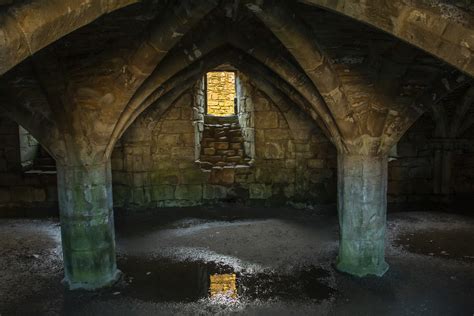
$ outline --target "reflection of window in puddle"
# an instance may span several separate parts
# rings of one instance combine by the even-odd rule
[[[211,274],[210,277],[210,283],[209,290],[211,298],[224,297],[226,298],[237,299],[238,295],[237,293],[236,278],[236,274]]]

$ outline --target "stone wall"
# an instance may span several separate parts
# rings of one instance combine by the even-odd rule
[[[396,157],[389,162],[388,177],[388,203],[399,203],[420,201],[429,199],[432,193],[433,183],[433,163],[432,154],[429,145],[430,134],[433,127],[432,119],[424,115],[415,125],[410,128],[397,145],[396,149]]]
[[[116,206],[139,207],[178,206],[183,204],[180,200],[194,200],[194,196],[202,196],[201,177],[200,170],[195,167],[195,131],[193,125],[193,93],[187,92],[158,120],[145,122],[142,116],[128,129],[112,156],[114,201]],[[145,119],[153,120],[152,116]]]
[[[0,215],[16,215],[35,214],[36,211],[47,210],[52,213],[57,212],[57,202],[56,173],[51,171],[47,172],[24,172],[22,168],[19,125],[5,117],[0,115]]]
[[[214,174],[204,173],[194,164],[196,149],[196,105],[203,102],[203,95],[195,92],[203,89],[202,82],[200,87],[186,93],[165,112],[164,116],[153,116],[153,111],[147,112],[129,129],[115,149],[112,157],[115,206],[120,207],[141,208],[163,206],[180,206],[210,204],[220,201],[239,201],[243,203],[294,203],[298,205],[334,202],[336,198],[336,154],[332,145],[310,121],[297,111],[283,113],[265,96],[251,86],[247,86],[246,103],[254,108],[250,122],[255,125],[255,159],[253,167],[249,169],[224,170]],[[54,212],[57,208],[56,173],[51,171],[35,173],[24,172],[21,167],[19,131],[18,125],[5,117],[0,116],[0,214],[35,214],[36,210],[45,209]],[[409,130],[397,146],[396,158],[388,163],[388,203],[403,203],[443,201],[440,197],[433,194],[434,178],[434,150],[440,146],[433,138],[434,125],[429,114],[425,114]],[[460,139],[453,141],[453,171],[451,188],[454,200],[472,197],[474,190],[474,129],[470,128]]]
[[[435,174],[437,165],[435,161],[435,151],[442,147],[438,139],[433,138],[435,126],[430,116],[427,112],[410,128],[397,145],[397,158],[389,162],[388,203],[397,203],[428,202],[446,202],[445,196],[434,194]],[[453,201],[459,198],[471,198],[474,191],[474,129],[472,129],[456,140],[450,140],[453,155],[452,166],[452,176],[450,186]]]
[[[221,71],[217,72],[208,72],[206,81],[207,85],[207,114],[219,116],[222,116],[235,114],[234,107],[234,99],[236,94],[235,83],[235,72],[228,72]]]
[[[336,186],[335,179],[336,151],[329,141],[315,124],[296,108],[283,113],[264,95],[247,83],[246,104],[253,107],[253,123],[255,134],[255,152],[253,164],[250,168],[246,166],[217,168],[210,171],[203,171],[195,161],[194,124],[195,120],[192,110],[200,98],[195,95],[196,90],[190,91],[182,96],[154,123],[150,124],[150,112],[139,118],[129,129],[114,152],[112,158],[115,206],[133,208],[151,208],[159,206],[183,206],[209,204],[225,201],[245,204],[272,205],[296,204],[300,206],[335,202]]]
[[[281,111],[264,95],[255,89],[251,93],[254,110],[255,146],[254,169],[249,187],[249,195],[251,199],[274,199],[280,203],[287,201],[296,205],[315,205],[335,202],[336,196],[336,150],[330,141],[325,137],[320,129],[303,113],[295,108],[291,108],[286,112]]]
[[[470,137],[466,140],[460,141],[456,147],[453,164],[454,165],[453,169],[452,188],[454,194],[461,198],[465,199],[472,200],[474,195],[474,127],[466,134]]]

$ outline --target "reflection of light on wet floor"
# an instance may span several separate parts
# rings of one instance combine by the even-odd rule
[[[237,285],[236,274],[210,274],[210,281],[209,292],[211,298],[222,297],[236,299],[238,295],[237,292]]]
[[[212,304],[223,305],[233,305],[255,300],[291,300],[298,299],[325,300],[331,298],[335,291],[328,283],[329,271],[319,267],[312,266],[302,267],[289,273],[280,274],[275,271],[249,271],[245,270],[237,271],[231,266],[221,262],[187,261],[176,261],[164,258],[119,257],[119,267],[126,276],[127,284],[118,284],[110,290],[112,294],[120,291],[120,295],[131,297],[144,301],[165,302],[189,302],[206,301]]]
[[[459,229],[443,230],[436,229],[428,230],[420,230],[413,232],[400,233],[395,240],[395,245],[401,246],[406,250],[413,253],[435,257],[440,257],[471,262],[474,258],[474,250],[472,246],[474,243],[474,235],[471,230],[458,228]]]

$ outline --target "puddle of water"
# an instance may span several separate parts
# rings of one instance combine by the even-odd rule
[[[280,275],[274,272],[249,273],[245,271],[235,272],[230,266],[213,262],[194,261],[190,262],[178,262],[167,259],[148,260],[143,258],[133,257],[119,258],[119,267],[125,275],[125,283],[110,290],[117,295],[139,299],[144,301],[161,302],[192,302],[204,299],[218,299],[221,303],[223,297],[231,300],[270,300],[274,299],[285,300],[321,300],[328,299],[334,296],[335,290],[327,285],[325,279],[329,276],[329,272],[321,268],[312,266],[296,271],[290,275]]]
[[[440,230],[418,231],[410,233],[405,233],[399,236],[395,242],[398,245],[410,252],[431,256],[454,259],[471,262],[474,262],[474,249],[472,245],[474,244],[474,232],[471,231],[467,230]]]

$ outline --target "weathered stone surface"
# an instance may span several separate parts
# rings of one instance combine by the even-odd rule
[[[10,191],[11,190],[7,189],[0,188],[0,203],[6,203],[10,201],[11,200],[11,196]]]
[[[474,75],[474,65],[471,61],[473,56],[472,49],[473,45],[469,44],[473,39],[468,39],[472,31],[472,17],[453,7],[450,8],[449,13],[445,11],[450,6],[440,3],[435,3],[428,8],[420,0],[408,4],[399,0],[388,0],[377,3],[376,8],[370,6],[360,11],[358,2],[354,0],[327,1],[323,0],[305,0],[305,2],[329,9],[371,25],[406,41],[445,60],[460,69]],[[386,19],[387,15],[391,19]],[[442,41],[443,45],[439,45]]]
[[[201,144],[201,153],[199,160],[203,169],[209,169],[209,166],[218,166],[222,167],[227,166],[233,166],[237,164],[245,164],[247,163],[246,159],[248,158],[244,149],[245,145],[243,139],[241,138],[242,134],[237,115],[221,117],[215,116],[205,116],[205,128],[203,134],[203,140]],[[228,140],[237,138],[242,140],[239,142],[228,143]]]
[[[162,129],[163,133],[174,133],[177,131],[181,133],[193,133],[193,128],[192,123],[191,125],[189,121],[181,120],[172,121],[174,120],[169,120],[164,122],[163,121]]]
[[[119,272],[116,267],[115,250],[115,240],[113,220],[111,180],[110,162],[94,166],[58,166],[58,185],[62,227],[61,231],[65,273],[65,279],[71,289],[80,288],[91,289],[107,285],[113,282],[118,278]]]
[[[340,226],[340,243],[337,269],[357,276],[374,275],[381,276],[389,269],[384,257],[386,221],[387,189],[387,157],[377,157],[341,155],[338,159],[339,163],[338,174],[339,183],[338,192],[338,202]]]
[[[42,202],[46,201],[46,193],[45,189],[41,188],[34,188],[32,191],[32,200],[35,202]]]
[[[281,143],[275,142],[267,142],[263,145],[264,147],[264,157],[267,159],[284,159],[285,157],[285,145]]]
[[[28,203],[30,203],[33,201],[32,188],[27,186],[19,186],[17,187],[13,187],[11,188],[12,200],[15,201],[24,201]]]
[[[157,185],[152,187],[152,199],[155,201],[165,200],[169,200],[174,199],[174,191],[175,187],[171,185]]]
[[[205,185],[204,188],[203,194],[203,198],[209,200],[217,200],[225,198],[227,195],[227,189],[225,186],[217,185]]]
[[[232,168],[218,168],[216,167],[211,170],[210,183],[215,184],[225,184],[229,185],[234,183],[235,170]]]
[[[308,160],[308,167],[312,169],[321,169],[325,167],[325,161],[322,159],[312,159]]]
[[[220,150],[225,150],[229,148],[229,143],[227,142],[215,142],[214,144],[214,148]]]
[[[179,180],[179,171],[177,170],[160,169],[152,172],[151,179],[152,183],[173,184],[173,185],[178,184]]]
[[[249,190],[250,198],[253,199],[267,199],[271,197],[272,195],[272,188],[270,185],[262,184],[250,184],[249,186]]]
[[[255,117],[255,124],[260,127],[265,129],[268,128],[275,128],[275,129],[279,127],[278,116],[279,115],[275,112],[263,111],[258,111],[254,113]]]
[[[176,185],[175,198],[178,200],[189,200],[193,201],[202,199],[203,190],[201,185],[178,185],[177,187]]]
[[[203,151],[204,155],[208,155],[211,156],[215,154],[216,152],[215,148],[203,148]]]

